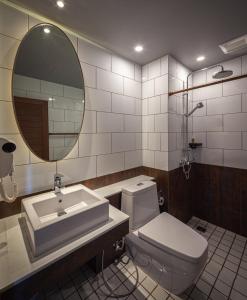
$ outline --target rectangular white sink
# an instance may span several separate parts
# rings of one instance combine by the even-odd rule
[[[60,245],[61,245],[76,237],[87,233],[101,224],[106,223],[109,219],[109,201],[106,199],[97,195],[96,193],[82,185],[78,184],[70,187],[62,188],[61,193],[57,194],[50,192],[27,198],[22,200],[22,209],[27,233],[34,257],[37,256]]]

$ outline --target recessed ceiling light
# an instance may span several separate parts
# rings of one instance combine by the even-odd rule
[[[198,56],[196,60],[199,62],[205,60],[205,56],[199,56],[199,58]]]
[[[49,97],[48,100],[50,101],[54,101],[56,99],[53,97]]]
[[[134,48],[136,52],[142,52],[143,50],[143,46],[139,45],[136,45],[138,46],[134,46],[136,47]]]
[[[47,27],[46,27],[42,30],[47,34],[51,33],[50,32],[50,29]]]
[[[65,7],[64,6],[64,2],[60,0],[56,2],[58,7],[61,8]]]

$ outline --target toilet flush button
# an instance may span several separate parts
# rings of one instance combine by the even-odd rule
[[[141,182],[136,185],[138,186],[142,186],[144,184]]]

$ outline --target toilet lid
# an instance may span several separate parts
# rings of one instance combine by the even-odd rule
[[[192,261],[195,263],[197,263],[206,250],[208,246],[208,241],[188,226],[169,214],[167,213],[163,213],[158,216],[149,222],[138,230],[138,236],[142,239],[160,249],[170,253],[186,260]]]

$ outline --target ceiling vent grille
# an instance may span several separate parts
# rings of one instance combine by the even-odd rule
[[[234,52],[240,50],[244,48],[247,48],[247,34],[242,36],[227,42],[219,46],[224,53],[226,54]]]

